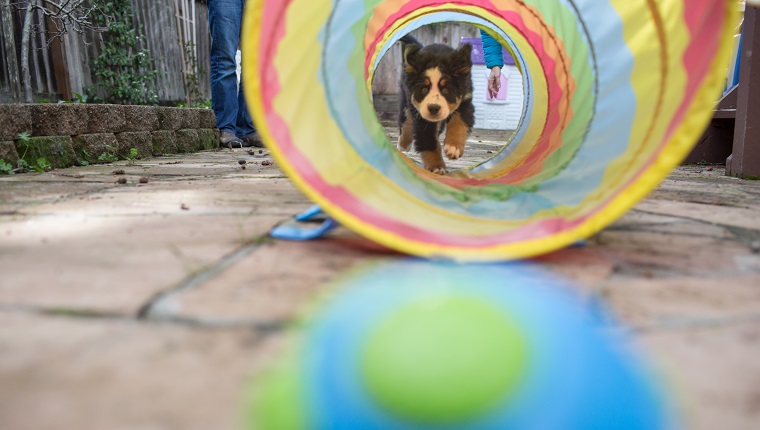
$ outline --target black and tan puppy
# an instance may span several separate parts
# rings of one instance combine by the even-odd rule
[[[400,40],[405,43],[404,54],[404,66],[400,86],[400,101],[399,120],[400,134],[398,144],[399,150],[408,151],[413,141],[416,151],[420,153],[425,169],[438,174],[443,174],[447,172],[438,138],[442,131],[446,131],[443,149],[447,157],[452,160],[460,158],[464,151],[464,146],[474,123],[474,107],[472,103],[471,54],[472,46],[467,44],[456,50],[446,45],[432,44],[424,47],[415,39],[408,35]]]

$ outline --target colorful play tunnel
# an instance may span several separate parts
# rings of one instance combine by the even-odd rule
[[[737,18],[736,0],[360,0],[250,0],[247,4],[243,38],[243,73],[247,95],[255,122],[277,162],[299,188],[341,224],[385,246],[419,256],[460,260],[504,260],[538,255],[573,244],[607,226],[643,198],[686,156],[712,116],[712,107],[723,86]],[[500,152],[480,165],[441,176],[424,171],[395,149],[373,111],[371,77],[382,55],[404,34],[429,23],[463,21],[486,30],[512,53],[524,77],[525,104],[518,129]]]

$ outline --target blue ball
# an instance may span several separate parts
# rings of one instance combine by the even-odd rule
[[[577,288],[537,266],[523,263],[466,265],[409,260],[381,263],[353,272],[336,283],[333,294],[299,333],[297,346],[275,373],[253,387],[255,400],[248,409],[253,427],[263,429],[308,428],[317,429],[504,429],[534,430],[580,429],[654,430],[672,428],[673,422],[642,361],[632,351],[622,329],[596,301],[576,295]]]

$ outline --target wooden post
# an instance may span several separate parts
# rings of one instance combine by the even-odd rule
[[[731,91],[723,96],[718,102],[715,107],[712,120],[701,138],[683,162],[685,164],[697,164],[701,163],[716,164],[723,164],[731,154],[734,137],[735,120],[737,101],[738,87],[734,87]]]
[[[760,178],[760,24],[758,20],[758,7],[746,5],[743,31],[742,52],[733,146],[732,154],[726,161],[726,173],[731,176]]]

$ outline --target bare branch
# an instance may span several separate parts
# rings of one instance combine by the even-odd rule
[[[86,0],[12,0],[4,4],[18,10],[25,10],[27,14],[38,14],[39,20],[49,19],[48,23],[52,23],[49,29],[44,29],[38,24],[31,22],[28,28],[31,33],[47,33],[45,48],[49,48],[54,39],[59,39],[70,32],[84,35],[88,32],[100,33],[107,30],[112,18],[105,13],[99,5],[95,4],[88,5]],[[98,25],[93,18],[106,16],[106,26]],[[84,40],[85,44],[89,44],[88,40]]]
[[[18,9],[25,9],[29,12],[38,12],[43,16],[50,19],[54,24],[55,28],[55,33],[51,34],[51,37],[59,37],[71,31],[82,34],[88,31],[101,32],[107,30],[108,26],[103,26],[99,25],[92,19],[95,15],[107,17],[107,22],[110,22],[109,17],[103,12],[101,7],[97,5],[93,5],[87,6],[84,0],[38,0],[38,2],[26,3],[19,0],[8,3]]]

